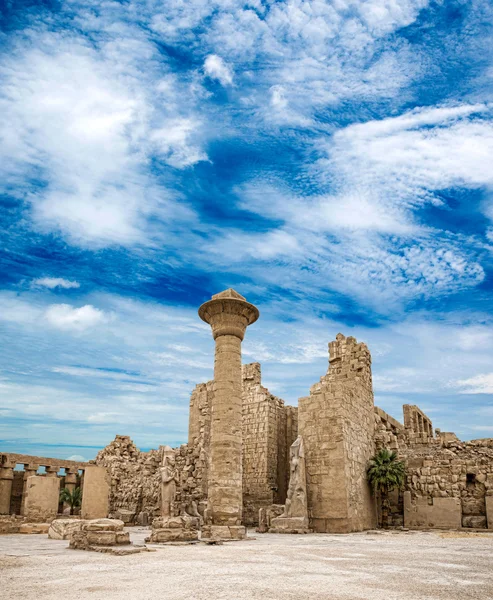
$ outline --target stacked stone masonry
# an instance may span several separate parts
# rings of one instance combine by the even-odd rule
[[[166,537],[179,535],[196,537],[198,522],[208,536],[225,535],[238,538],[245,526],[257,525],[261,513],[260,531],[266,531],[272,519],[291,516],[283,507],[289,486],[290,449],[294,441],[301,435],[306,476],[306,505],[309,529],[321,532],[351,532],[375,527],[378,521],[377,503],[367,483],[366,472],[370,458],[381,448],[393,449],[406,465],[405,487],[392,493],[391,521],[394,526],[493,529],[493,438],[461,442],[454,433],[435,430],[429,417],[418,407],[407,403],[403,408],[403,424],[374,405],[370,351],[365,344],[339,333],[329,345],[329,370],[299,402],[299,407],[288,406],[262,385],[260,363],[241,365],[241,343],[247,327],[258,318],[258,310],[233,290],[226,290],[201,306],[199,314],[211,327],[216,344],[215,380],[197,385],[191,394],[188,443],[173,449],[163,446],[147,452],[140,451],[128,436],[119,435],[98,454],[93,464],[6,453],[0,455],[0,532],[21,528],[21,519],[50,520],[68,508],[56,504],[60,487],[84,487],[84,471],[89,479],[84,501],[89,517],[112,517],[128,523],[150,524],[156,519],[156,536]],[[162,499],[169,496],[169,501],[164,515]]]

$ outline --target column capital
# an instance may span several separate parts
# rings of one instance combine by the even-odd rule
[[[60,467],[58,466],[46,466],[45,469],[47,476],[51,477],[55,477],[57,476],[60,469]]]
[[[34,464],[24,464],[24,479],[26,479],[31,476],[36,475],[37,470],[38,470],[40,465]]]
[[[6,464],[2,465],[0,465],[0,479],[7,480],[13,480],[14,476],[14,467]]]
[[[243,340],[247,326],[255,322],[259,317],[259,312],[257,308],[234,290],[230,288],[218,294],[213,295],[211,300],[201,305],[198,312],[200,318],[211,326],[214,339],[223,335],[231,335]]]

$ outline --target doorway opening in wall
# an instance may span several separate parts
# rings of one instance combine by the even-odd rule
[[[486,489],[484,483],[478,479],[476,473],[466,473],[466,479],[465,492],[462,497],[462,527],[483,529],[487,527],[486,518]]]

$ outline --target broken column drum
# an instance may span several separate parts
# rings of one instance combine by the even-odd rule
[[[234,290],[229,289],[213,297],[199,308],[199,317],[211,326],[215,342],[214,391],[211,412],[212,413],[208,486],[208,525],[228,527],[242,525],[242,390],[241,345],[247,326],[255,322],[259,316],[259,310]]]

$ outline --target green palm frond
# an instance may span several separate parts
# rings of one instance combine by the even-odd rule
[[[82,491],[80,487],[75,487],[72,492],[69,488],[64,488],[60,490],[60,502],[67,504],[73,509],[74,508],[81,506],[82,498]]]
[[[383,448],[371,459],[367,471],[367,477],[374,491],[386,494],[396,488],[402,488],[405,478],[405,466],[404,462],[398,460],[396,452]]]

